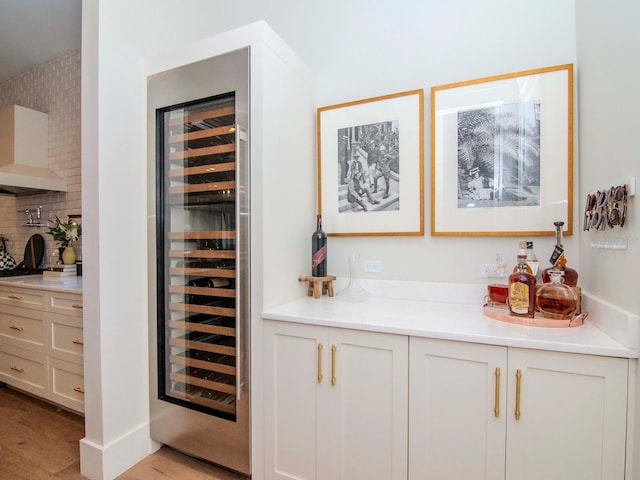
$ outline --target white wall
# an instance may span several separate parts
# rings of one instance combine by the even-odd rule
[[[579,98],[580,104],[580,149],[583,166],[580,184],[581,198],[587,193],[621,183],[631,176],[640,177],[640,156],[637,139],[640,128],[640,119],[638,115],[640,75],[640,64],[637,60],[640,37],[637,21],[640,17],[640,3],[616,0],[603,3],[597,0],[579,0],[576,5]],[[640,216],[637,199],[630,199],[627,221],[623,231],[587,232],[580,237],[580,260],[584,288],[636,313],[640,313],[640,297],[638,287],[640,283],[640,241],[639,234]],[[630,432],[632,439],[628,456],[627,479],[640,480],[640,424],[637,420],[640,409],[640,372],[637,362],[632,362],[630,372],[635,381],[635,393],[630,395],[636,414],[635,431]],[[629,251],[595,249],[590,247],[591,241],[599,241],[607,237],[628,237]]]
[[[83,198],[84,223],[90,222],[85,232],[86,331],[96,357],[86,362],[88,400],[87,437],[83,452],[83,469],[93,469],[92,453],[127,443],[127,439],[143,438],[147,415],[146,296],[145,183],[145,59],[235,27],[264,18],[316,74],[318,107],[417,88],[425,89],[425,237],[329,238],[329,269],[332,274],[347,276],[347,254],[359,250],[363,258],[382,259],[384,272],[376,278],[435,281],[480,282],[478,264],[492,261],[498,251],[508,260],[515,257],[518,238],[433,238],[428,234],[430,203],[429,91],[433,85],[576,61],[576,35],[573,0],[511,0],[423,0],[391,2],[379,0],[328,0],[321,2],[294,0],[246,0],[242,2],[217,2],[209,0],[108,0],[85,0],[83,26]],[[603,258],[580,277],[602,297],[619,299],[621,307],[640,311],[640,299],[624,284],[620,294],[611,291],[623,281],[605,285],[594,284],[586,275],[610,275],[615,272]],[[588,162],[576,155],[576,177],[585,188],[593,188],[601,173],[592,167],[587,150],[597,147],[589,143],[580,145]],[[573,237],[564,238],[570,263],[581,272],[579,221],[575,221]],[[534,238],[539,258],[546,259],[555,241],[552,237]],[[627,260],[616,261],[622,278],[637,278],[637,272]],[[574,218],[579,220],[583,201],[576,190]],[[94,478],[115,473],[108,464],[96,470]],[[125,464],[149,445],[128,449]],[[314,228],[314,211],[309,211],[309,236]],[[637,260],[637,253],[629,251],[623,258]],[[287,219],[271,227],[287,229]],[[316,163],[313,157],[290,160]],[[631,139],[631,134],[623,133],[612,138]],[[585,110],[591,98],[582,98]],[[632,125],[630,111],[625,124]],[[289,180],[283,176],[283,189]]]
[[[103,2],[88,0],[83,3],[82,100],[82,177],[85,268],[84,272],[85,400],[85,438],[81,443],[81,472],[91,479],[112,479],[151,451],[148,429],[148,403],[146,217],[146,118],[145,110],[146,82],[135,30],[128,26],[120,29],[121,18],[139,18],[143,15],[126,2]]]
[[[621,0],[603,3],[596,0],[579,0],[576,5],[578,64],[578,78],[580,114],[579,138],[580,160],[584,166],[581,173],[579,202],[583,213],[586,193],[620,184],[632,177],[640,178],[640,154],[637,141],[640,128],[639,104],[640,64],[637,60],[640,37],[637,22],[640,17],[640,3]],[[637,199],[631,198],[627,220],[623,230],[588,231],[580,236],[580,261],[583,288],[635,313],[640,313],[640,297],[638,287],[640,283],[640,216]],[[590,248],[591,241],[599,241],[608,238],[625,237],[629,239],[629,249],[625,251]]]
[[[174,48],[178,37],[184,43],[263,18],[300,56],[316,74],[318,107],[417,88],[425,89],[425,237],[329,238],[329,273],[341,276],[348,276],[347,255],[353,251],[361,252],[361,258],[382,259],[383,274],[359,274],[364,277],[434,281],[481,282],[478,265],[494,261],[499,251],[508,262],[515,261],[518,238],[472,238],[432,237],[428,234],[430,222],[430,88],[435,85],[575,61],[575,35],[574,4],[573,0],[554,0],[512,2],[507,0],[487,0],[480,2],[461,0],[409,0],[391,3],[380,0],[331,0],[320,2],[294,0],[229,2],[211,2],[207,0],[191,0],[178,9],[176,2],[152,2],[155,6],[147,13],[148,29],[141,28],[137,20],[134,26],[146,44],[140,48],[161,50]],[[538,256],[547,260],[555,242],[552,237],[533,238]],[[577,237],[565,237],[569,263],[579,269]],[[309,212],[309,232],[313,230],[315,212]],[[172,35],[157,34],[170,25]]]

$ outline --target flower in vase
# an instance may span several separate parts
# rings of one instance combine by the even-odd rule
[[[51,220],[49,221],[55,225],[49,228],[48,234],[52,235],[54,241],[60,244],[61,246],[66,247],[72,242],[77,242],[82,233],[82,229],[81,224],[76,223],[74,220],[67,223],[62,222],[57,215],[55,221]]]

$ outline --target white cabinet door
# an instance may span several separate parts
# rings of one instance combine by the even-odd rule
[[[507,427],[507,479],[583,480],[594,479],[609,480],[624,479],[628,359],[509,348],[509,419]],[[520,371],[519,419],[516,419],[517,393],[516,373]]]
[[[290,323],[265,321],[264,326],[264,366],[265,474],[267,479],[290,479],[309,480],[318,478],[318,442],[326,439],[318,433],[318,428],[323,426],[318,417],[319,411],[318,403],[319,397],[318,390],[330,379],[322,369],[323,362],[322,356],[328,352],[328,328]],[[319,384],[319,373],[324,376]]]
[[[588,479],[615,480],[624,478],[628,364],[626,359],[492,346],[412,337],[410,343],[409,479],[436,479],[583,480]],[[499,417],[492,410],[499,404]],[[496,368],[500,368],[500,381],[496,377]],[[496,381],[499,388],[496,402]]]
[[[265,321],[264,331],[265,377],[265,475],[267,479],[385,480],[406,479],[407,473],[408,359],[408,337],[280,322]]]
[[[506,414],[505,410],[506,394],[507,348],[494,346],[412,337],[410,343],[409,479],[459,480],[504,479]]]
[[[84,378],[82,365],[61,360],[57,358],[49,357],[49,375],[50,399],[54,402],[84,414]]]
[[[329,337],[331,364],[329,373],[336,381],[329,383],[327,417],[322,419],[328,427],[329,436],[325,438],[328,456],[323,468],[326,473],[322,478],[334,480],[398,480],[407,478],[408,396],[408,338],[404,336],[340,329],[330,329]]]

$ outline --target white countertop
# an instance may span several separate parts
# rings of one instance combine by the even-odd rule
[[[74,276],[61,279],[51,280],[45,280],[42,275],[28,275],[30,276],[0,277],[0,285],[13,287],[30,288],[42,290],[63,292],[72,293],[82,293],[82,277]]]
[[[384,288],[380,288],[373,283],[365,283],[368,294],[363,298],[353,298],[338,294],[334,297],[323,296],[319,299],[306,297],[263,311],[263,318],[267,319],[406,335],[516,347],[630,358],[638,358],[639,354],[636,339],[623,343],[619,337],[613,338],[598,326],[606,322],[602,317],[592,322],[588,316],[583,326],[564,328],[550,328],[523,326],[495,320],[484,315],[482,299],[487,288],[483,285],[430,284],[419,282],[384,282]],[[636,324],[628,329],[634,336],[637,332]],[[630,321],[637,323],[637,316],[629,315]],[[591,296],[587,303],[591,305],[595,302]],[[461,298],[468,303],[459,303]],[[599,310],[598,315],[607,315]]]

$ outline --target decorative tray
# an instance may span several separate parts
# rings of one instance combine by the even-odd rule
[[[495,307],[485,304],[483,308],[484,315],[499,321],[528,326],[554,328],[562,328],[575,327],[583,325],[584,321],[588,316],[587,312],[580,313],[569,319],[555,319],[543,317],[537,312],[534,318],[509,315],[509,311],[504,308]]]

